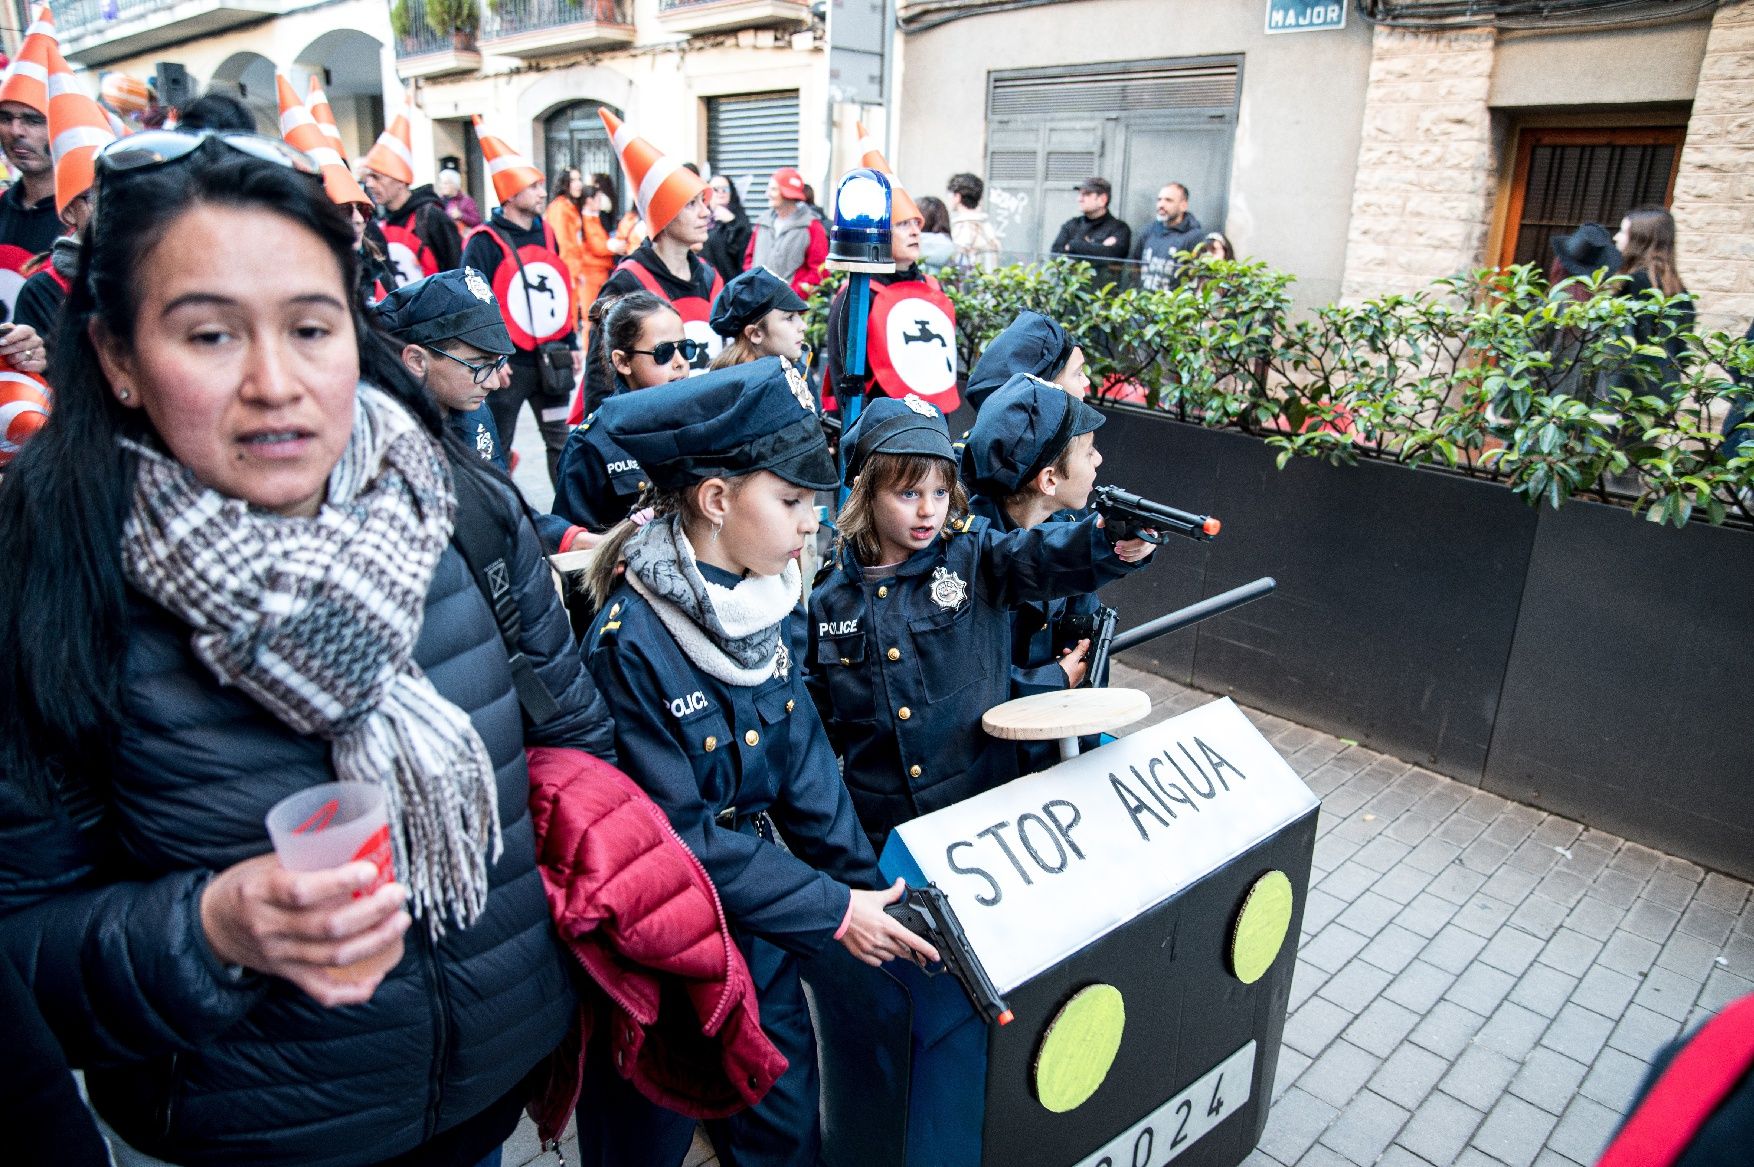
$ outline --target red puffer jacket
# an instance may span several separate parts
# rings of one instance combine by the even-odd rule
[[[570,1042],[554,1055],[549,1083],[531,1109],[545,1143],[559,1136],[577,1102],[582,1082],[583,1052],[598,1021],[610,1023],[616,1068],[648,1099],[692,1118],[722,1117],[758,1103],[787,1068],[787,1061],[761,1029],[756,994],[743,956],[732,939],[716,891],[699,861],[675,833],[663,813],[628,776],[592,755],[572,749],[534,748],[527,751],[538,864],[559,936],[602,992],[581,1007],[578,1045]],[[667,996],[672,1007],[660,1012],[660,1002]]]

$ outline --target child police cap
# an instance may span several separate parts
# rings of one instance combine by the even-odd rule
[[[807,305],[786,282],[765,268],[758,267],[742,273],[726,284],[714,302],[709,323],[714,332],[727,338],[735,338],[745,326],[759,322],[769,311],[778,310],[804,312]]]
[[[968,402],[979,410],[984,401],[1021,372],[1050,381],[1064,369],[1076,344],[1063,327],[1047,316],[1026,309],[986,347],[970,373],[965,392]]]
[[[778,356],[711,371],[689,379],[634,392],[615,410],[602,416],[598,423],[636,461],[659,490],[676,490],[713,477],[734,478],[765,469],[796,485],[819,490],[833,489],[838,480],[809,387],[800,370]]]
[[[515,351],[494,296],[483,275],[470,267],[439,272],[394,290],[373,308],[376,323],[404,344],[432,345],[447,340],[461,340],[490,355],[510,355]]]
[[[879,397],[866,406],[855,423],[842,438],[848,452],[845,479],[850,484],[873,454],[922,455],[940,457],[953,462],[955,457],[944,416],[937,408],[916,395],[910,394],[905,398]]]
[[[1100,412],[1056,385],[1020,372],[993,394],[980,411],[963,450],[963,475],[983,494],[1000,497],[1016,492],[1059,457],[1074,437],[1100,427],[1106,420]]]

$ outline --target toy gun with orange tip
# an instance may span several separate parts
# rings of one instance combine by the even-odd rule
[[[1197,540],[1211,540],[1219,534],[1222,525],[1219,519],[1210,516],[1196,515],[1161,504],[1113,486],[1096,488],[1092,498],[1092,506],[1103,517],[1105,532],[1113,543],[1138,538],[1156,544],[1164,543],[1166,534],[1177,534]]]
[[[939,953],[944,969],[925,968],[928,975],[938,975],[940,971],[948,971],[959,981],[971,1002],[988,1023],[1009,1024],[1013,1016],[970,945],[960,923],[945,894],[932,882],[920,887],[909,886],[901,900],[886,906],[885,913],[934,946]]]

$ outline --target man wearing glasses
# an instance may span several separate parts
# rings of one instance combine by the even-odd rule
[[[401,359],[438,402],[467,446],[504,471],[508,468],[497,430],[486,404],[488,395],[508,383],[507,361],[514,348],[500,314],[498,303],[481,272],[465,267],[431,275],[395,290],[373,308],[378,324],[402,344]]]

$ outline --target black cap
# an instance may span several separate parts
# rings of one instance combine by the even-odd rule
[[[732,478],[767,469],[794,484],[818,490],[832,489],[839,481],[824,438],[811,391],[800,370],[781,357],[770,357],[629,394],[615,410],[601,410],[598,423],[637,462],[658,489],[676,490],[713,477]]]
[[[940,457],[953,462],[955,457],[944,415],[933,405],[913,393],[902,399],[879,397],[864,408],[858,419],[843,437],[843,448],[847,451],[845,481],[850,484],[859,473],[870,456],[877,453],[926,455]]]
[[[808,306],[786,282],[765,268],[758,267],[740,274],[724,286],[712,307],[709,323],[714,332],[726,338],[735,338],[745,326],[759,322],[769,311],[778,310],[804,312]]]
[[[405,344],[432,345],[442,341],[460,340],[490,355],[510,355],[515,351],[492,290],[481,273],[470,267],[436,273],[394,290],[372,309],[378,325]]]
[[[1074,189],[1081,193],[1098,193],[1112,198],[1112,187],[1109,181],[1100,177],[1091,177],[1084,180]]]
[[[1605,267],[1611,274],[1619,269],[1622,257],[1607,229],[1599,223],[1587,222],[1568,235],[1554,236],[1550,244],[1563,270],[1570,276],[1586,276]]]
[[[1001,496],[1014,493],[1058,458],[1075,436],[1100,428],[1106,419],[1099,411],[1055,385],[1026,374],[1018,374],[989,398],[980,411],[963,450],[963,475],[982,495]]]
[[[965,394],[970,404],[979,409],[984,401],[1020,372],[1047,380],[1057,377],[1064,368],[1077,344],[1065,329],[1052,319],[1037,312],[1025,310],[987,346],[969,374]]]

